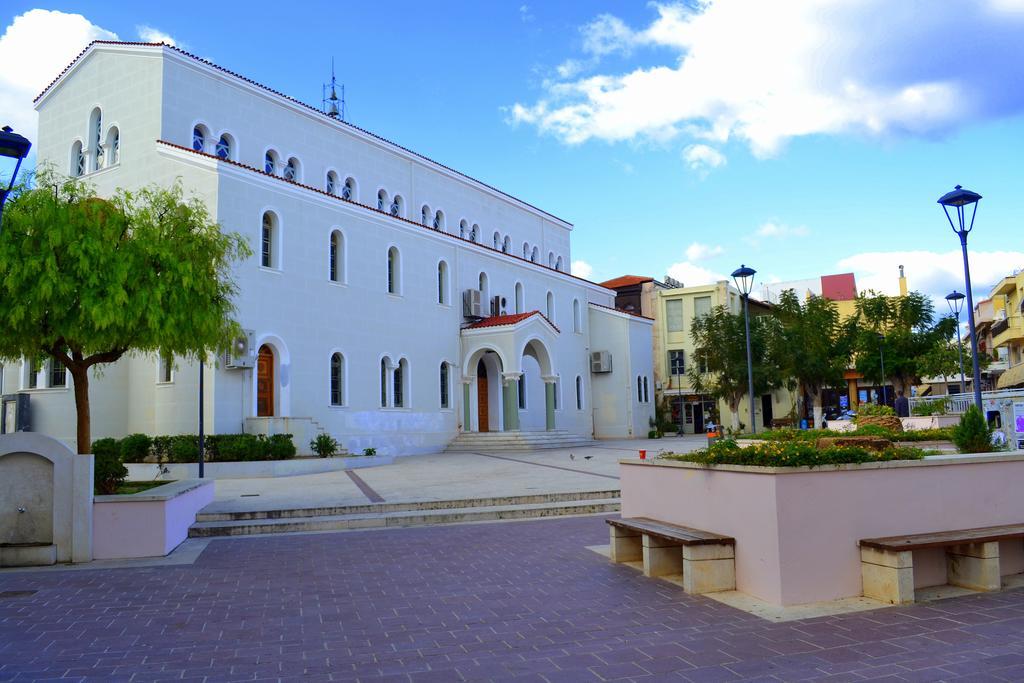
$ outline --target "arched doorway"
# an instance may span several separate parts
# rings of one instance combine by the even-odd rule
[[[478,430],[481,432],[489,432],[489,398],[487,369],[482,357],[477,366],[477,385],[478,407]]]
[[[275,409],[274,382],[274,370],[275,362],[273,349],[269,345],[265,344],[259,347],[257,358],[257,417],[274,417]]]

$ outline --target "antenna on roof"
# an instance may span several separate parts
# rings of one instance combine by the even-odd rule
[[[345,87],[343,83],[340,87],[341,97],[338,96],[338,87],[336,81],[334,69],[334,60],[332,56],[332,71],[330,84],[323,84],[322,89],[322,107],[324,112],[332,118],[345,120]]]

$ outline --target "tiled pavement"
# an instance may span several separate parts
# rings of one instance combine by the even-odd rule
[[[0,574],[0,591],[38,590],[33,596],[0,598],[0,680],[211,681],[295,679],[357,681],[651,681],[814,680],[845,681],[1024,680],[1024,591],[964,597],[925,605],[774,624],[701,597],[690,597],[669,583],[644,579],[633,569],[613,565],[584,546],[607,542],[606,526],[599,516],[523,522],[219,540],[210,544],[194,566]]]

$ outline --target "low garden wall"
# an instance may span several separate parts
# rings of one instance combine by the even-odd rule
[[[93,503],[93,559],[118,559],[166,556],[187,538],[189,527],[194,524],[198,511],[213,501],[215,484],[207,480],[181,480],[131,495],[116,495],[96,496]]]
[[[736,589],[774,604],[793,605],[862,595],[858,540],[865,538],[960,529],[1024,522],[1024,501],[1019,482],[1024,481],[1024,452],[1005,454],[932,456],[923,459],[816,467],[756,467],[733,465],[706,465],[670,460],[620,460],[622,517],[646,517],[736,537]],[[916,586],[945,584],[945,558],[941,552],[925,551],[914,554]],[[1017,544],[1004,544],[1002,566],[1006,573],[1024,572],[1024,550]]]
[[[281,460],[226,462],[209,462],[204,464],[204,478],[212,480],[223,479],[286,477],[336,471],[387,464],[391,464],[396,456],[382,455],[378,456],[358,456],[325,458],[309,457]],[[168,463],[161,466],[154,463],[125,463],[129,481],[150,481],[159,479],[173,481],[198,478],[198,463]]]

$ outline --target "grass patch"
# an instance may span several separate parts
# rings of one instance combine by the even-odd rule
[[[728,439],[713,444],[708,448],[682,454],[665,454],[660,458],[706,465],[734,465],[764,467],[813,467],[831,465],[922,459],[927,453],[919,448],[903,446],[892,446],[880,451],[850,446],[833,446],[819,450],[812,442],[803,440],[784,442],[773,440],[741,448],[734,440]]]

